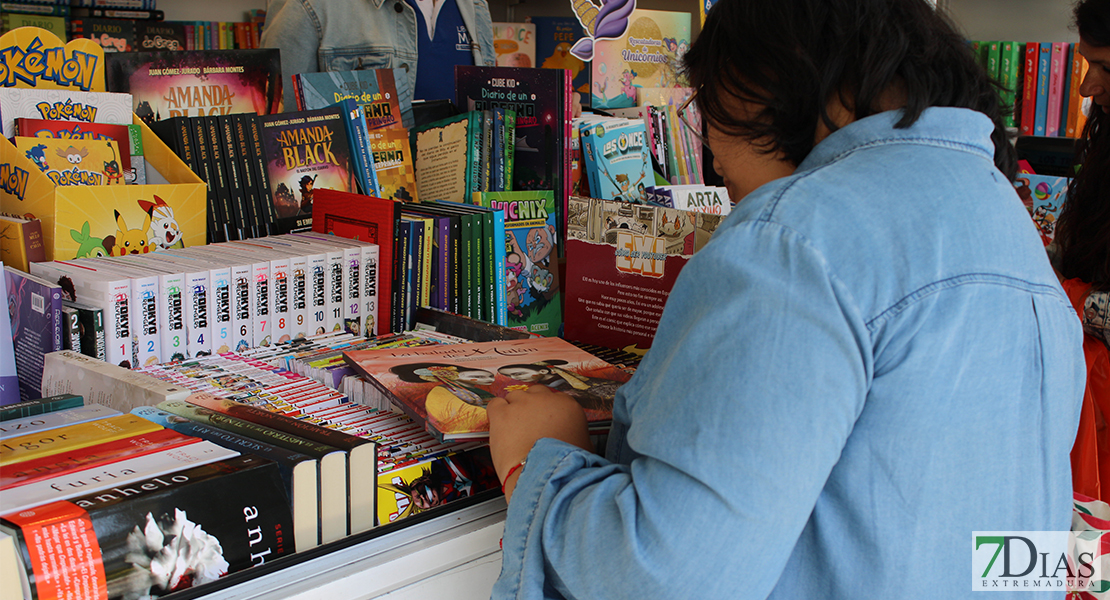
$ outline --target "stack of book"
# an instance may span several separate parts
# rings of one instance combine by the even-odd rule
[[[92,588],[106,597],[155,597],[212,581],[295,552],[294,520],[278,463],[216,443],[169,430],[146,419],[94,404],[83,405],[79,395],[29,401],[0,411],[0,545],[11,552],[3,563],[5,592],[15,591],[14,597],[79,597]]]
[[[998,41],[971,41],[971,45],[983,66],[1002,88],[1003,104],[1008,109],[1007,126],[1019,128],[1020,134],[1054,137],[1079,137],[1086,122],[1085,101],[1079,93],[1079,88],[1088,67],[1086,60],[1076,50],[1077,44],[1069,43]]]
[[[112,364],[130,367],[267,345],[316,333],[344,329],[366,336],[378,332],[375,319],[379,266],[378,245],[309,232],[118,257],[32,263],[33,274],[61,287],[64,298],[102,310],[105,359]]]

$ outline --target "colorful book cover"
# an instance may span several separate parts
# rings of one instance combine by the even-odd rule
[[[0,111],[4,137],[10,138],[16,135],[15,118],[32,118],[37,119],[79,121],[89,123],[131,124],[132,98],[129,94],[42,89],[0,88]]]
[[[579,94],[582,102],[588,104],[590,97],[590,67],[587,63],[570,53],[571,47],[585,36],[581,25],[575,17],[531,17],[531,22],[536,26],[536,67],[552,69],[568,69],[571,73],[573,90]]]
[[[613,398],[618,387],[630,377],[627,373],[560,338],[535,338],[529,339],[376,350],[356,350],[343,353],[349,364],[390,393],[401,408],[445,440],[487,438],[489,423],[485,407],[490,399],[537,384],[571,395],[582,407],[591,425],[607,426],[612,417]]]
[[[202,116],[240,113],[273,114],[282,112],[282,85],[279,51],[275,49],[252,50],[209,50],[112,53],[105,56],[107,89],[132,94],[131,110],[148,124],[176,116]]]
[[[131,128],[126,125],[121,125],[72,121],[25,118],[16,118],[15,123],[17,136],[51,138],[75,140],[115,140],[120,153],[119,166],[123,172],[125,181],[132,184],[135,178],[131,158]]]
[[[259,119],[262,129],[263,145],[271,194],[276,214],[276,233],[285,233],[296,230],[308,230],[311,226],[314,188],[325,188],[347,192],[358,192],[356,167],[347,133],[345,112],[339,105],[327,108],[265,116]]]
[[[1084,57],[1073,48],[1071,55],[1070,71],[1068,75],[1070,79],[1068,98],[1067,115],[1065,123],[1065,136],[1073,138],[1077,138],[1081,135],[1087,118],[1082,109],[1084,99],[1080,93],[1081,83],[1086,76],[1089,66]]]
[[[153,477],[119,490],[90,494],[3,516],[4,530],[17,537],[26,563],[24,567],[38,598],[66,598],[87,597],[90,590],[99,598],[157,598],[175,591],[214,582],[223,576],[273,561],[294,552],[293,522],[276,464],[258,457],[247,455],[179,471],[171,476]],[[58,540],[55,545],[40,540]],[[55,573],[63,568],[66,576]]]
[[[416,185],[416,175],[412,159],[408,132],[404,129],[378,129],[369,132],[370,147],[373,155],[374,165],[378,180],[380,197],[411,202],[419,201]]]
[[[498,489],[499,483],[487,446],[466,451],[452,452],[446,456],[437,456],[392,469],[378,476],[378,523],[382,525],[447,504],[458,499],[473,496],[482,491]]]
[[[624,33],[618,37],[595,40],[593,47],[593,59],[591,64],[592,92],[591,107],[603,109],[634,106],[636,101],[636,88],[649,87],[674,87],[684,85],[679,75],[681,61],[692,39],[690,13],[637,9],[627,18],[628,24]]]
[[[6,266],[4,274],[12,341],[15,352],[16,371],[19,378],[19,395],[21,402],[42,397],[41,389],[44,358],[45,354],[62,349],[61,297],[61,287]]]
[[[704,247],[724,216],[591,198],[571,197],[568,210],[567,267],[565,286],[567,296],[576,300],[566,304],[564,334],[568,339],[641,353],[650,347],[667,298],[679,273],[693,254]],[[623,293],[632,288],[636,294]]]
[[[645,201],[644,189],[653,180],[648,148],[646,144],[646,126],[641,119],[607,119],[586,124],[580,129],[581,142],[587,158],[587,178],[591,185],[594,197],[640,203]]]
[[[548,191],[516,191],[483,194],[483,202],[495,211],[501,211],[504,216],[505,241],[504,245],[505,299],[507,306],[507,324],[510,328],[545,336],[558,335],[562,317],[562,290],[557,265],[557,243],[554,196]]]
[[[50,180],[56,186],[87,185],[124,185],[124,175],[120,165],[120,151],[115,139],[79,140],[68,139],[17,136],[13,138],[18,151],[24,153]]]
[[[392,68],[359,71],[335,71],[297,74],[293,76],[299,110],[309,110],[322,108],[350,98],[364,110],[368,130],[402,127],[400,100]]]
[[[565,126],[571,117],[566,110],[566,72],[562,70],[459,66],[456,70],[456,103],[461,109],[482,111],[498,107],[514,110],[517,116],[515,126],[515,145],[512,190],[553,190],[561,203],[564,193],[563,158],[564,150],[569,144],[569,128]]]
[[[1054,239],[1056,223],[1067,197],[1067,192],[1070,181],[1067,177],[1049,176],[1023,173],[1018,175],[1014,183],[1019,196],[1031,214],[1042,240],[1046,246]]]
[[[493,40],[496,57],[496,66],[529,68],[538,66],[536,62],[536,26],[531,23],[521,23],[493,22]]]
[[[415,154],[414,159],[416,184],[419,195],[424,201],[436,201],[443,200],[461,202],[468,198],[476,175],[474,169],[478,164],[476,157],[480,115],[471,111],[428,124],[415,130],[412,144]]]

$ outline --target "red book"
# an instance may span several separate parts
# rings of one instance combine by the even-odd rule
[[[396,300],[393,295],[401,286],[395,284],[395,278],[398,274],[403,275],[403,269],[397,269],[394,263],[399,241],[396,232],[400,223],[402,202],[323,188],[314,191],[312,228],[314,232],[332,234],[345,238],[370,241],[378,245],[380,250],[378,279],[379,285],[377,323],[381,334],[387,326],[390,332],[403,331],[401,320],[392,314],[394,307],[403,312],[403,303]]]
[[[54,477],[62,473],[89,469],[122,460],[198,442],[200,438],[184,435],[168,429],[158,431],[46,456],[14,464],[0,465],[0,489],[7,489]]]
[[[1051,49],[1048,104],[1045,135],[1051,137],[1060,136],[1060,118],[1064,100],[1064,83],[1070,69],[1067,63],[1068,43],[1053,43]]]
[[[1025,62],[1020,133],[1024,135],[1032,135],[1034,129],[1036,105],[1037,77],[1039,54],[1039,43],[1031,42],[1025,45]]]

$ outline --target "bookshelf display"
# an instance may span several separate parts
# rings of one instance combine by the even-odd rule
[[[493,497],[401,527],[388,526],[314,549],[289,561],[278,562],[272,569],[259,573],[246,572],[208,589],[201,588],[172,595],[173,599],[198,597],[223,598],[385,598],[392,600],[432,597],[434,593],[456,598],[487,598],[500,569],[500,542],[506,510],[503,498]],[[989,19],[983,17],[987,6],[999,5],[1003,0],[940,0],[941,7],[949,10],[958,22],[965,22],[970,36],[979,39],[1005,39],[1072,40],[1076,35],[1066,27],[1070,19],[1070,3],[1063,0],[1044,2],[1021,0],[1053,18],[1035,21],[1044,27],[1032,32],[1016,27],[1017,22],[1035,19],[997,19],[999,14],[1016,13],[1011,3],[993,8]],[[190,3],[163,1],[167,20],[208,20],[241,21],[246,10],[266,8],[264,0],[200,0]],[[515,0],[491,0],[491,12],[495,21],[521,21],[527,16],[568,16],[572,13],[567,2],[546,0],[529,5]],[[685,9],[696,15],[696,1],[686,0],[679,6],[658,0],[640,2],[642,8]],[[695,35],[698,27],[696,16],[693,20]]]

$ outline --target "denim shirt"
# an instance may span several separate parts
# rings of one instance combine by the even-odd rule
[[[285,111],[295,110],[296,104],[290,77],[298,73],[386,68],[405,68],[409,72],[407,86],[398,85],[398,92],[411,103],[416,80],[417,58],[416,16],[414,9],[403,0],[269,0],[265,26],[261,34],[260,47],[281,49]],[[474,64],[492,66],[496,63],[492,35],[492,23],[487,0],[456,0],[463,22],[475,43],[473,47]]]
[[[602,599],[761,598],[971,598],[972,531],[1069,531],[1072,507],[1069,455],[1077,428],[1085,375],[1080,322],[1053,273],[1037,233],[1011,184],[992,164],[991,121],[969,109],[929,108],[909,129],[894,129],[900,112],[883,113],[854,122],[821,141],[792,176],[770,182],[740,201],[706,246],[684,267],[669,298],[651,350],[617,397],[606,459],[549,438],[532,447],[509,506],[503,540],[503,568],[492,597]]]

